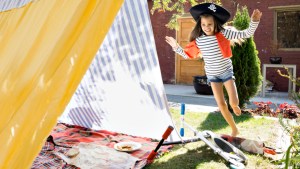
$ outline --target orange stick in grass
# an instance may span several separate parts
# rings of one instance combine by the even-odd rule
[[[147,158],[147,162],[149,163],[153,162],[154,159],[157,154],[158,149],[160,148],[164,141],[165,140],[167,139],[173,130],[174,128],[172,126],[168,126],[168,127],[162,136],[162,138],[159,143],[155,149],[156,150],[152,150],[150,154],[149,154]]]

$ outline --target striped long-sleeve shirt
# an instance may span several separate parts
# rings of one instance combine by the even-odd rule
[[[216,76],[221,75],[225,72],[229,70],[233,70],[232,62],[230,58],[224,58],[220,50],[216,36],[209,36],[203,35],[201,36],[196,38],[196,42],[197,46],[201,51],[202,55],[205,65],[205,69],[206,75],[211,76]],[[220,32],[229,40],[244,38],[248,38],[252,36],[254,33],[259,23],[260,22],[255,22],[251,21],[250,24],[249,28],[246,29],[241,31],[237,31],[229,29],[225,29]],[[189,58],[185,53],[183,49],[180,46],[174,51],[179,54],[184,58],[187,59]]]

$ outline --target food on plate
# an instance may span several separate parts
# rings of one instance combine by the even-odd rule
[[[143,146],[139,143],[135,142],[118,142],[120,143],[116,143],[114,146],[115,149],[119,151],[130,152],[140,149]]]
[[[124,145],[120,146],[117,146],[117,148],[123,151],[129,151],[133,150],[133,146],[131,145]]]

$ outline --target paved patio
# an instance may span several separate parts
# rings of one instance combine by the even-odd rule
[[[195,91],[194,86],[190,85],[182,85],[164,84],[165,91],[168,99],[169,105],[173,107],[179,107],[181,103],[185,103],[187,109],[192,109],[196,111],[204,111],[209,112],[217,110],[218,108],[214,98],[213,95],[205,95],[197,94]],[[294,103],[290,98],[289,100],[288,93],[286,92],[267,92],[266,94],[265,92],[265,97],[260,97],[262,96],[258,95],[250,100],[250,104],[247,105],[248,108],[253,108],[257,107],[252,103],[255,102],[265,102],[270,101],[275,104],[278,105],[282,103],[286,102],[289,104],[294,104]]]

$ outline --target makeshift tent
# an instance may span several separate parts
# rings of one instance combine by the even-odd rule
[[[27,4],[28,1],[24,1],[26,5],[16,9],[8,10],[15,5],[17,6],[23,3],[8,1],[1,1],[6,7],[1,8],[8,11],[0,12],[0,77],[1,81],[0,100],[1,110],[0,121],[0,147],[1,151],[0,156],[0,168],[29,168],[33,160],[40,150],[49,133],[57,122],[57,117],[62,113],[95,55],[98,49],[114,19],[123,1],[114,1],[96,0],[92,1],[84,0],[37,0]]]
[[[105,129],[133,135],[160,139],[163,131],[172,123],[168,110],[167,100],[165,96],[157,55],[150,19],[148,6],[146,0],[127,0],[121,8],[115,19],[113,24],[108,33],[83,79],[72,98],[60,121],[69,124],[74,124],[94,129]]]
[[[160,73],[146,0],[127,0],[120,10],[123,1],[90,0],[14,0],[10,1],[0,0],[1,11],[0,16],[0,70],[1,89],[0,102],[2,111],[0,117],[0,168],[29,168],[33,160],[40,150],[43,144],[53,127],[57,122],[57,118],[63,113],[59,121],[64,123],[75,124],[95,129],[105,129],[140,136],[159,138],[168,125],[172,124],[169,113]],[[101,43],[106,35],[105,39],[99,50]],[[110,28],[113,21],[114,25]]]

